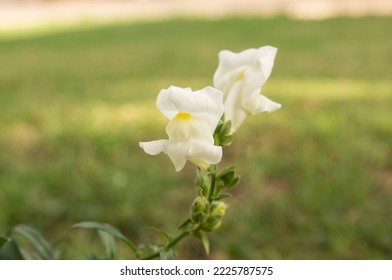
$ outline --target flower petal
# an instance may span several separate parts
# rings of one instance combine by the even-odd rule
[[[281,104],[275,102],[271,100],[263,95],[261,95],[257,92],[253,94],[252,94],[250,98],[247,100],[246,107],[250,113],[255,114],[253,115],[263,112],[272,112],[277,110],[281,108]]]
[[[174,118],[179,112],[183,112],[178,106],[176,99],[180,98],[185,99],[189,102],[193,103],[189,94],[193,91],[189,88],[182,88],[174,86],[171,86],[167,89],[163,89],[159,92],[156,103],[157,108],[170,120]]]
[[[248,49],[239,53],[235,53],[226,50],[219,52],[219,64],[214,76],[214,85],[217,89],[222,90],[224,95],[225,115],[225,120],[232,120],[232,133],[236,130],[246,118],[248,114],[255,114],[266,111],[271,112],[281,107],[281,105],[270,100],[264,96],[260,95],[262,87],[271,74],[277,50],[274,46],[265,46],[257,49]]]
[[[259,48],[257,51],[257,68],[261,70],[263,73],[263,77],[266,81],[269,77],[272,71],[276,54],[277,54],[277,48],[270,46],[266,46]]]
[[[209,126],[207,122],[197,117],[192,115],[186,120],[178,120],[175,118],[168,123],[166,127],[166,132],[169,136],[169,140],[178,141],[182,141],[186,140],[191,139],[191,140],[202,139],[211,143],[214,143],[213,135]]]
[[[219,53],[219,64],[214,76],[214,85],[216,88],[225,92],[232,81],[237,79],[247,68],[252,68],[263,75],[258,77],[263,79],[263,85],[270,75],[273,67],[275,57],[277,52],[277,48],[270,46],[264,46],[257,49],[248,49],[239,53],[235,53],[227,50],[224,50]]]
[[[213,132],[217,124],[223,113],[224,109],[222,102],[223,93],[218,90],[211,87],[207,87],[194,92],[190,88],[185,89],[173,86],[172,86],[167,89],[161,90],[157,99],[157,108],[169,119],[173,119],[178,113],[183,112],[189,113],[203,119],[208,123],[211,132]]]
[[[192,141],[192,145],[190,146],[189,155],[188,154],[189,159],[193,161],[197,164],[194,160],[201,160],[206,163],[209,164],[214,164],[219,163],[222,157],[222,147],[218,146],[214,146],[213,144],[207,142],[197,141]]]
[[[212,133],[214,132],[216,127],[224,112],[224,107],[222,99],[223,99],[223,94],[221,91],[209,86],[194,92],[195,95],[199,95],[203,94],[207,98],[204,98],[204,103],[199,104],[202,105],[198,109],[198,111],[191,112],[196,116],[200,118],[205,120],[209,126]]]
[[[231,120],[232,124],[231,131],[232,132],[236,131],[249,114],[243,105],[243,94],[242,90],[243,86],[243,81],[236,81],[229,90],[226,96],[225,103],[224,102],[225,110],[225,120]]]
[[[168,141],[165,148],[165,152],[168,156],[174,165],[177,172],[181,170],[182,170],[185,165],[188,158],[189,148],[189,146],[187,142]]]
[[[155,140],[157,141],[143,142],[139,142],[139,146],[148,154],[152,155],[156,155],[164,151],[165,149],[165,144],[169,141],[167,140]]]

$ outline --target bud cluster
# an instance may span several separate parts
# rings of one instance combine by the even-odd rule
[[[197,224],[200,229],[207,231],[214,231],[220,226],[223,215],[224,216],[227,206],[227,204],[221,201],[214,201],[210,203],[207,198],[200,196],[195,199],[191,207],[191,220],[193,224]]]

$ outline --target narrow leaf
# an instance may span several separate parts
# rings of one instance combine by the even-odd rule
[[[196,231],[192,233],[194,234],[194,236],[199,239],[202,244],[205,251],[207,255],[209,254],[210,246],[210,244],[206,234],[204,232],[200,231]]]
[[[87,222],[81,222],[76,224],[72,226],[72,228],[76,228],[93,229],[100,230],[108,233],[114,237],[117,238],[127,245],[137,256],[138,254],[137,249],[131,241],[127,238],[118,230],[112,226],[108,224],[89,221],[85,221]]]
[[[106,258],[109,259],[114,259],[116,252],[116,245],[115,238],[110,234],[104,231],[100,230],[98,230],[98,233],[102,243],[104,246],[106,253]]]
[[[16,226],[13,230],[14,232],[19,234],[23,236],[25,238],[35,247],[37,251],[35,255],[40,259],[49,260],[53,260],[54,258],[54,254],[52,249],[48,242],[45,239],[38,231],[31,227],[23,224]]]
[[[10,239],[5,239],[6,238],[1,237],[1,240],[2,244],[0,250],[0,260],[23,260],[24,258],[22,254],[19,249],[18,245],[17,244],[14,240]],[[5,242],[4,243],[4,238],[5,240]]]

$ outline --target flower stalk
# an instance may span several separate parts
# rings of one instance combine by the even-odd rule
[[[136,247],[132,242],[117,229],[108,224],[88,221],[75,224],[72,228],[96,229],[107,252],[103,259],[113,259],[115,251],[115,239],[120,240],[134,253],[136,259],[148,260],[157,258],[168,259],[172,258],[174,247],[188,236],[193,236],[199,240],[208,255],[210,244],[206,233],[217,230],[221,224],[228,205],[222,200],[232,195],[226,191],[237,185],[240,179],[233,166],[226,168],[218,174],[218,164],[221,160],[223,147],[230,145],[238,128],[249,115],[254,115],[264,112],[273,112],[282,106],[260,94],[263,86],[271,74],[277,49],[270,46],[265,46],[257,49],[250,49],[237,53],[225,50],[219,52],[219,64],[213,78],[214,87],[207,87],[193,92],[190,88],[181,88],[172,86],[159,92],[156,103],[157,107],[168,120],[166,131],[169,138],[147,142],[140,142],[139,145],[147,154],[154,155],[161,153],[166,153],[174,165],[176,172],[182,170],[188,160],[197,166],[195,185],[197,194],[190,208],[190,216],[178,227],[178,233],[172,238],[166,233],[159,230],[154,230],[165,237],[167,242],[159,246],[154,246],[152,252],[144,257],[140,247]],[[55,254],[45,240],[39,234],[29,227],[23,226],[15,229],[38,247],[37,256],[46,259],[54,258]],[[14,240],[0,236],[0,259],[24,258]]]

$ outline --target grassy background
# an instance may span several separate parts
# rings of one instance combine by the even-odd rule
[[[283,108],[275,113],[250,117],[237,133],[234,143],[224,151],[223,166],[236,163],[242,176],[241,184],[236,188],[223,224],[219,231],[211,235],[212,253],[206,257],[197,241],[190,239],[178,246],[178,258],[257,259],[392,259],[392,253],[392,70],[392,37],[386,34],[392,27],[392,18],[339,18],[314,22],[298,21],[277,17],[270,19],[250,19],[232,18],[216,21],[176,19],[152,23],[139,23],[83,28],[33,36],[0,36],[0,233],[5,234],[17,223],[29,224],[41,230],[48,239],[63,250],[63,258],[84,258],[89,250],[102,251],[95,234],[85,231],[69,231],[70,226],[78,221],[91,220],[112,223],[137,243],[153,241],[157,238],[145,227],[156,226],[172,232],[187,215],[195,193],[193,186],[194,166],[188,164],[183,172],[177,174],[166,156],[149,157],[138,146],[138,142],[164,138],[166,120],[155,108],[155,98],[160,89],[173,85],[198,89],[212,84],[212,76],[217,66],[217,54],[222,48],[236,51],[268,44],[279,48],[273,73],[263,92],[273,100],[283,104]],[[128,252],[121,251],[121,258],[131,257]]]

